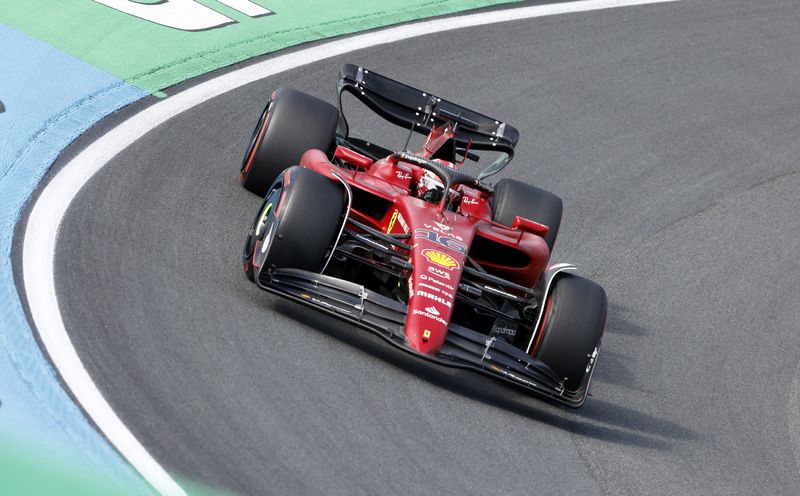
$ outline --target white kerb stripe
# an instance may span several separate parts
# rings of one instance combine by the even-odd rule
[[[69,162],[43,190],[32,210],[25,230],[23,253],[23,278],[31,314],[45,348],[62,378],[83,408],[106,437],[140,474],[161,494],[172,496],[186,496],[185,492],[132,434],[109,405],[83,365],[69,337],[61,317],[54,280],[54,263],[57,231],[72,200],[93,175],[116,155],[152,129],[171,118],[207,100],[244,85],[297,67],[364,48],[434,33],[509,21],[515,21],[537,17],[645,4],[673,2],[678,0],[589,0],[565,3],[515,8],[424,21],[357,35],[271,58],[245,68],[215,78],[170,97],[144,110],[110,130]]]

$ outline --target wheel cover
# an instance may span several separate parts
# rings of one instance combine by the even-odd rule
[[[258,216],[251,231],[252,235],[252,241],[250,244],[250,254],[254,261],[254,265],[258,267],[263,267],[267,258],[268,258],[270,249],[277,230],[278,219],[277,216],[277,205],[280,200],[284,190],[282,180],[274,185],[266,196],[264,206]],[[258,251],[255,253],[256,245],[258,245]]]

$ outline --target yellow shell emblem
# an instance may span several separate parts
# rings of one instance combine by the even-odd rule
[[[430,249],[422,250],[422,255],[431,263],[450,270],[459,267],[458,262],[454,258],[447,254],[440,251]]]

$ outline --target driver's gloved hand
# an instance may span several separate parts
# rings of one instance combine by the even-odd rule
[[[429,189],[423,194],[421,198],[426,201],[433,203],[437,203],[441,200],[443,193],[443,188],[438,188],[434,189]]]

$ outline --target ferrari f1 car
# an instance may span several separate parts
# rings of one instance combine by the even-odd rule
[[[243,268],[248,278],[262,288],[350,322],[379,335],[394,346],[440,365],[470,369],[520,386],[533,393],[576,408],[584,403],[595,366],[606,319],[607,301],[603,288],[574,274],[574,266],[562,263],[547,266],[562,217],[562,199],[537,187],[506,178],[492,186],[485,181],[510,163],[519,137],[515,127],[354,65],[345,64],[338,78],[339,108],[289,87],[274,91],[261,115],[241,165],[240,180],[246,189],[264,198],[244,245]],[[351,135],[342,109],[342,96],[346,91],[387,121],[427,137],[419,149],[392,151]],[[466,159],[477,161],[481,150],[499,157],[475,177],[460,167]]]

